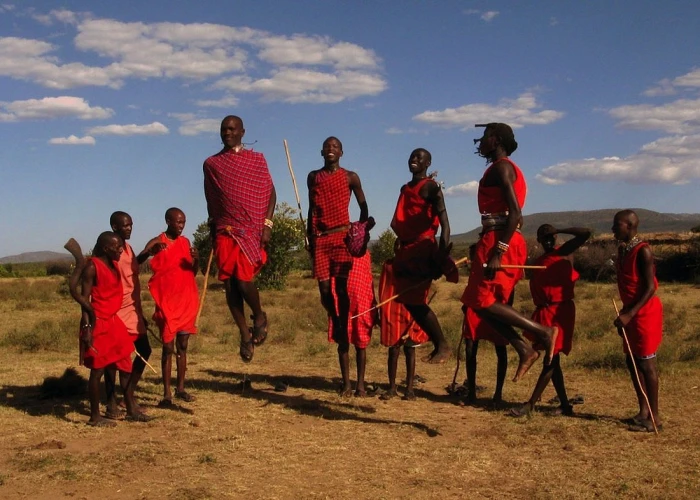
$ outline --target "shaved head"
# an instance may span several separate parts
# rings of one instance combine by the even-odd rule
[[[639,223],[639,219],[636,213],[633,210],[628,209],[617,212],[614,219],[621,221],[625,221],[628,225],[630,229],[637,230]]]
[[[171,219],[176,216],[182,214],[184,217],[184,212],[180,209],[176,207],[170,207],[165,213],[165,217],[166,221]]]
[[[114,226],[118,224],[125,218],[131,218],[129,214],[123,211],[116,211],[111,214],[110,219],[110,226]]]
[[[229,115],[222,119],[221,125],[223,128],[224,123],[229,120],[233,120],[237,122],[240,126],[240,128],[244,128],[243,122],[241,118],[235,115]]]

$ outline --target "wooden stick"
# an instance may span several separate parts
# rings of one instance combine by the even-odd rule
[[[147,360],[140,354],[139,355],[138,351],[134,351],[137,357],[141,359],[145,364],[147,366],[157,375],[158,375],[158,373],[151,364],[149,364]]]
[[[309,248],[308,236],[306,232],[306,227],[304,219],[296,180],[294,172],[292,166],[290,154],[287,141],[285,138],[283,142],[285,150],[287,161],[289,171],[292,179],[294,190],[299,212],[299,216],[302,224],[302,229],[304,232],[304,236],[305,244],[306,248]]]
[[[211,266],[214,254],[214,250],[212,247],[209,257],[206,269],[203,287],[202,294],[197,314],[195,321],[195,327],[198,327],[199,321],[202,311],[208,285],[208,280]]]
[[[507,264],[503,264],[502,263],[501,268],[506,269],[546,269],[547,267],[548,266],[536,265],[523,265]],[[484,263],[483,266],[485,268],[487,267],[487,263]]]
[[[637,383],[642,393],[648,409],[652,422],[653,427],[657,436],[658,434],[658,430],[654,414],[653,414],[648,397],[642,386],[640,378],[638,372],[637,368],[625,328],[624,327],[620,327],[632,363],[636,377]],[[612,300],[616,313],[619,317],[620,313],[619,309],[614,298]]]
[[[368,313],[394,300],[403,294],[409,291],[425,285],[428,282],[432,281],[432,278],[428,278],[420,282],[410,286],[402,290],[396,294],[389,298],[381,302],[369,309],[353,316],[349,319],[354,319],[358,317]],[[458,267],[464,263],[469,263],[469,257],[465,257],[456,261],[455,262],[455,266]]]

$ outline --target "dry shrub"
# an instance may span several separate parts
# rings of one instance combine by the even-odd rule
[[[696,361],[700,359],[700,346],[693,345],[691,346],[686,346],[682,348],[677,359],[681,362],[692,362]]]
[[[77,350],[77,343],[78,329],[77,321],[73,319],[65,319],[58,322],[51,320],[42,320],[34,324],[31,328],[25,329],[16,329],[10,330],[2,340],[2,345],[15,348],[22,352],[53,351],[67,351],[74,348]]]
[[[0,288],[0,300],[5,301],[13,300],[22,302],[31,301],[48,302],[58,299],[57,279],[34,279],[20,278],[18,279],[9,281],[5,283]]]

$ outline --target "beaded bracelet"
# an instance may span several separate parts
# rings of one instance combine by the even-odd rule
[[[502,253],[506,253],[508,251],[509,247],[510,246],[506,243],[498,240],[497,245],[498,250],[502,252]]]
[[[273,228],[273,224],[274,225],[272,220],[265,218],[264,221],[264,226],[265,226],[271,229]]]

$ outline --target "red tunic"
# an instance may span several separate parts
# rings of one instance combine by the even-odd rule
[[[464,319],[462,326],[462,336],[466,339],[470,339],[473,341],[486,340],[492,343],[496,346],[506,346],[510,343],[489,325],[486,321],[482,320],[474,311],[472,308],[466,308]]]
[[[321,233],[345,226],[349,226],[350,221],[349,212],[349,206],[351,195],[347,171],[341,167],[333,172],[322,169],[317,172],[315,178],[315,183],[310,193],[310,197],[313,202],[313,208],[311,214],[311,225],[312,231],[316,236],[314,242],[313,269],[314,276],[317,280],[324,281],[334,277],[348,277],[353,261],[352,257],[348,251],[344,239],[347,231],[341,231],[326,235],[317,236]]]
[[[439,225],[439,219],[432,204],[419,195],[421,188],[428,182],[435,182],[428,178],[424,178],[413,185],[409,183],[402,186],[393,218],[391,224],[391,228],[396,234],[400,244],[396,251],[393,261],[393,281],[397,291],[411,289],[396,299],[397,302],[407,304],[425,304],[430,287],[432,279],[440,274],[440,265],[438,257],[438,246],[435,238]]]
[[[579,279],[579,275],[568,258],[557,255],[554,251],[540,256],[533,264],[547,266],[545,270],[535,270],[530,281],[530,291],[536,308],[531,319],[545,326],[555,326],[559,328],[559,333],[555,345],[554,354],[561,352],[567,355],[571,352],[575,321],[574,284]],[[525,332],[525,336],[534,342],[537,338],[529,332]],[[542,345],[535,343],[535,348],[539,350],[545,349]]]
[[[426,342],[430,339],[425,332],[417,325],[403,304],[393,301],[381,306],[381,344],[387,347],[391,347],[402,344],[408,340],[415,344],[421,344]],[[392,261],[388,260],[384,264],[380,278],[379,287],[379,298],[380,302],[385,300],[396,294],[397,289],[393,275]]]
[[[237,241],[247,258],[254,266],[261,265],[263,258],[261,251],[261,238],[273,184],[265,158],[261,153],[243,149],[236,153],[232,150],[220,152],[208,158],[203,164],[204,178],[204,188],[209,216],[214,220],[217,232],[227,232]]]
[[[130,356],[134,349],[133,342],[124,324],[117,314],[121,307],[123,295],[121,281],[118,271],[109,267],[98,258],[91,258],[96,270],[95,284],[92,288],[90,301],[96,317],[96,322],[93,326],[92,337],[93,341],[92,348],[86,350],[84,354],[84,365],[91,369],[101,369],[113,364],[119,364],[119,368],[125,371],[131,371],[131,363]],[[115,268],[118,263],[114,262]]]
[[[156,308],[153,319],[160,329],[162,339],[164,343],[172,342],[178,332],[196,333],[195,322],[199,304],[198,292],[189,241],[186,237],[180,236],[172,242],[163,232],[159,237],[160,242],[166,244],[166,248],[157,253],[152,259],[150,264],[154,274],[149,281],[148,285],[155,302]]]
[[[377,321],[377,309],[352,319],[352,316],[365,312],[376,305],[371,264],[370,254],[366,253],[363,257],[353,258],[353,265],[348,278],[348,292],[350,303],[348,326],[348,340],[354,346],[361,349],[366,348],[370,343],[372,330]],[[332,321],[329,315],[328,322],[328,341],[333,343]],[[335,290],[335,280],[331,279],[332,292],[335,298],[336,312],[338,307],[337,296]]]
[[[663,318],[662,303],[655,293],[641,308],[625,328],[633,355],[643,357],[655,354],[662,340]],[[616,266],[619,293],[624,306],[634,303],[637,298],[643,291],[640,286],[640,278],[637,267],[637,256],[639,251],[648,244],[644,242],[636,244],[624,257],[619,254]],[[658,283],[654,271],[654,290],[658,290]],[[629,352],[623,342],[624,351]]]
[[[477,244],[474,258],[471,265],[469,281],[461,300],[467,306],[474,309],[486,308],[496,302],[506,303],[517,282],[523,275],[523,271],[518,269],[505,269],[497,272],[494,278],[490,280],[485,279],[483,264],[488,262],[503,232],[492,230],[482,235]],[[509,209],[500,187],[488,187],[483,185],[487,174],[493,166],[493,163],[485,172],[479,184],[478,198],[479,210],[481,214],[502,214]],[[526,243],[520,232],[515,231],[509,243],[509,250],[501,256],[501,264],[525,265],[527,257]],[[518,204],[521,210],[525,203],[527,187],[524,176],[518,167],[509,158],[504,158],[514,169],[516,176],[513,186]]]
[[[121,307],[118,313],[119,317],[123,321],[131,335],[135,336],[146,334],[146,328],[143,319],[143,314],[141,300],[141,290],[139,278],[139,265],[133,250],[129,243],[124,241],[124,250],[118,262],[118,268],[121,279],[123,291],[123,297]]]

